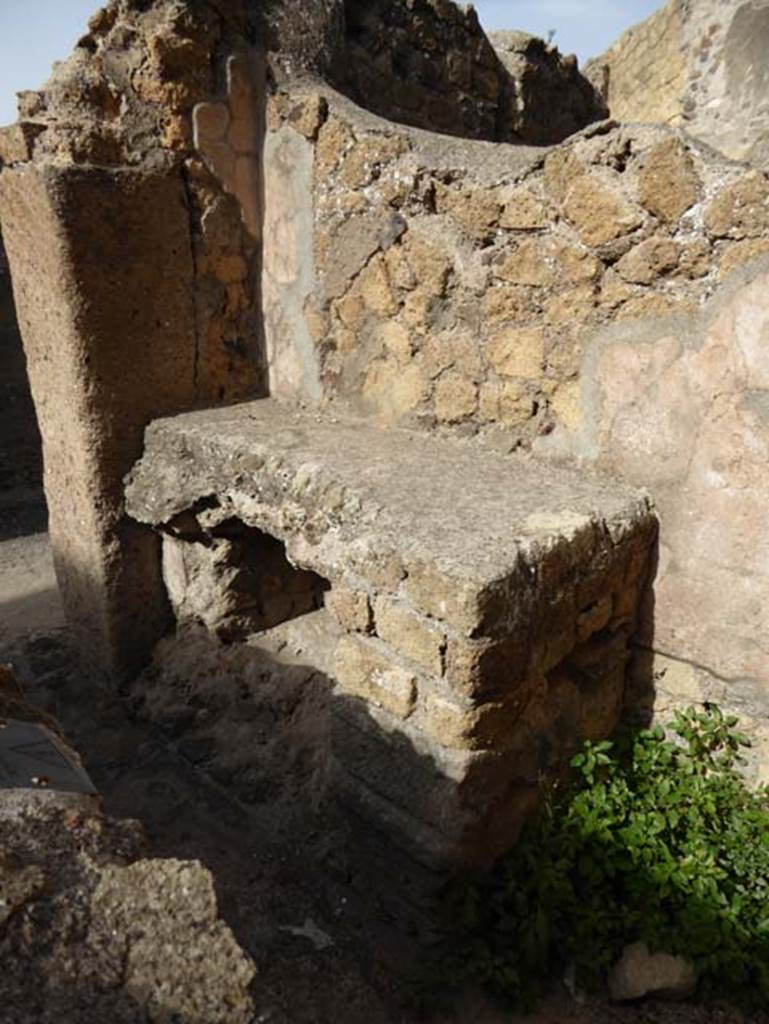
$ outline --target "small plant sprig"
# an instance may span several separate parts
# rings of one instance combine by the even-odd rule
[[[573,964],[580,987],[598,987],[626,944],[643,939],[651,949],[684,955],[696,966],[700,997],[717,996],[761,1006],[769,1006],[769,796],[766,789],[750,790],[740,774],[741,749],[750,744],[737,729],[738,720],[710,704],[676,713],[666,732],[660,727],[638,731],[615,740],[589,743],[572,759],[573,782],[547,794],[542,812],[525,830],[517,846],[488,875],[465,879],[449,894],[450,933],[442,955],[443,979],[481,984],[516,1007],[531,1008],[553,976]]]

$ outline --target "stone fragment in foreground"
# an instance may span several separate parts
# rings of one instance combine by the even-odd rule
[[[612,1000],[620,1002],[635,1000],[647,996],[663,999],[684,999],[693,993],[696,983],[696,977],[692,965],[683,957],[661,952],[651,953],[644,942],[636,942],[625,948],[620,959],[611,970],[609,976],[609,989]]]
[[[228,926],[220,919],[211,873],[195,860],[143,859],[143,833],[137,821],[118,821],[102,815],[93,786],[85,786],[77,755],[65,742],[56,723],[26,702],[10,671],[0,670],[0,715],[11,709],[25,720],[15,722],[30,731],[36,759],[42,753],[52,758],[50,787],[0,786],[0,998],[2,1020],[22,1024],[60,1024],[63,1020],[85,1024],[132,1024],[174,1021],[180,1024],[246,1024],[253,1019],[254,1007],[249,988],[255,972],[253,963],[238,945]]]

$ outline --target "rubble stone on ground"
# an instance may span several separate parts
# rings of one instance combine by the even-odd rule
[[[142,859],[144,840],[139,822],[114,820],[103,815],[97,800],[89,795],[77,800],[49,785],[43,793],[31,784],[26,788],[0,789],[0,953],[3,963],[0,991],[3,1020],[11,1024],[46,1024],[65,1020],[101,1024],[106,1018],[124,1024],[176,1022],[183,1024],[249,1024],[255,1011],[249,990],[255,971],[250,958],[240,949],[228,927],[219,918],[211,873],[200,864],[169,859]],[[61,731],[50,718],[27,703],[9,671],[2,669],[0,717],[21,716]]]
[[[647,996],[660,999],[683,999],[692,994],[696,983],[696,976],[692,965],[683,957],[661,952],[651,953],[645,943],[638,942],[626,947],[620,959],[610,971],[608,981],[611,998],[618,1002],[632,1001]]]

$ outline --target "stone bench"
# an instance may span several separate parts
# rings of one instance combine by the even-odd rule
[[[581,472],[491,452],[474,444],[288,408],[268,399],[229,408],[187,414],[155,422],[147,429],[145,453],[126,483],[127,510],[132,517],[164,533],[164,578],[178,618],[197,618],[228,641],[311,612],[333,639],[318,645],[317,660],[333,688],[333,750],[338,794],[360,819],[384,833],[418,862],[438,871],[488,862],[511,844],[539,795],[541,781],[559,771],[582,737],[601,738],[614,728],[622,708],[628,646],[652,558],[657,520],[645,495]]]

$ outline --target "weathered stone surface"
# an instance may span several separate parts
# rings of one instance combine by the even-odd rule
[[[263,143],[259,136],[261,95],[264,91],[265,62],[252,52],[247,55],[230,56],[227,61],[227,102],[205,102],[196,104],[192,112],[194,146],[225,190],[237,199],[244,224],[253,238],[259,238],[261,231],[261,171],[259,167],[259,152]]]
[[[620,276],[629,283],[649,284],[657,278],[671,271],[677,266],[679,258],[679,248],[675,242],[663,236],[657,236],[645,240],[631,250],[617,262],[617,270]]]
[[[727,186],[707,205],[704,215],[705,226],[709,233],[717,238],[726,237],[739,239],[758,236],[765,232],[769,223],[769,181],[764,173],[754,170],[732,184]]]
[[[0,930],[4,927],[13,914],[37,897],[44,889],[46,880],[44,872],[39,866],[31,864],[24,867],[15,866],[10,860],[0,860]]]
[[[711,242],[702,226],[698,204],[701,194],[717,198],[738,172],[666,128],[619,127],[608,124],[582,134],[545,156],[544,166],[491,167],[492,147],[476,142],[462,152],[468,166],[456,172],[457,153],[449,160],[424,135],[391,125],[388,132],[402,140],[368,185],[351,187],[335,175],[318,190],[314,221],[316,249],[328,263],[307,270],[317,276],[316,298],[308,299],[306,323],[297,325],[297,339],[306,330],[312,334],[324,399],[348,401],[354,409],[393,424],[445,425],[456,431],[476,431],[525,449],[559,422],[577,422],[578,371],[585,340],[612,320],[635,320],[695,309],[710,289]],[[323,341],[324,322],[316,316],[318,299],[346,261],[347,244],[340,259],[333,238],[349,222],[380,216],[383,210],[393,211],[404,231],[382,253],[374,251],[362,267],[346,276],[344,294],[331,302],[331,334]],[[336,166],[357,143],[379,137],[383,126],[330,95],[328,115],[341,151],[330,163]],[[528,365],[504,369],[501,336],[515,337],[540,337],[527,351]],[[663,200],[678,203],[677,216],[661,225]],[[649,209],[639,202],[644,173],[657,167],[647,183]],[[327,161],[326,150],[316,156],[316,185]],[[500,146],[507,162],[521,150]],[[572,222],[562,213],[571,204]]]
[[[545,241],[537,239],[521,241],[506,259],[495,268],[495,272],[498,277],[513,284],[543,287],[554,283],[556,272],[553,260],[552,245]]]
[[[651,557],[654,519],[643,496],[615,493],[579,474],[491,455],[477,446],[300,411],[267,400],[230,409],[189,415],[155,424],[147,433],[147,450],[126,491],[131,512],[168,532],[191,530],[183,510],[199,508],[195,520],[215,552],[217,530],[237,520],[284,540],[292,563],[321,573],[333,585],[329,602],[345,632],[319,644],[335,650],[327,666],[309,646],[303,657],[334,679],[334,756],[344,777],[340,792],[347,793],[353,776],[356,808],[423,861],[434,866],[485,861],[512,841],[532,800],[530,778],[521,781],[522,754],[499,760],[526,708],[533,681],[565,659],[583,657],[575,645],[608,628],[633,558]],[[557,714],[542,771],[553,771],[583,733],[593,735],[612,728],[618,714],[627,634],[610,631],[615,644],[596,656],[585,707],[573,682],[550,686]],[[500,801],[518,786],[527,792],[499,814]],[[550,513],[541,512],[540,494],[547,493]],[[622,628],[633,627],[633,606]]]
[[[153,540],[136,533],[123,519],[115,479],[121,477],[149,413],[259,394],[261,336],[256,330],[252,240],[242,219],[255,226],[257,182],[230,153],[228,184],[237,195],[228,195],[195,151],[194,110],[198,107],[198,142],[224,147],[232,119],[214,92],[213,54],[227,32],[226,21],[199,7],[186,13],[182,29],[175,6],[160,0],[152,5],[113,6],[86,36],[68,61],[58,63],[45,89],[22,96],[22,121],[11,133],[27,145],[15,149],[11,167],[3,173],[3,223],[14,272],[22,328],[46,449],[53,540],[67,613],[79,630],[88,667],[118,674],[132,672],[165,622],[167,610],[157,576],[157,547]],[[66,394],[67,424],[57,422],[56,406]],[[227,51],[218,70],[227,76]]]
[[[271,393],[280,396],[299,393],[314,400],[319,394],[319,372],[316,348],[303,313],[313,288],[313,259],[311,229],[312,216],[311,203],[312,161],[309,142],[295,132],[284,129],[266,138],[264,154],[264,209],[262,271],[264,329]],[[345,286],[340,283],[340,295]]]
[[[516,635],[499,640],[493,640],[488,638],[472,639],[450,634],[447,639],[445,659],[445,675],[450,693],[465,697],[476,697],[482,701],[496,701],[504,694],[506,701],[523,699],[525,692],[512,697],[509,691],[516,691],[526,674],[530,661],[531,650],[527,638]]]
[[[392,4],[379,0],[364,7],[346,8],[348,41],[346,59],[341,59],[333,70],[334,84],[362,105],[391,120],[453,135],[500,141],[520,140],[538,145],[560,141],[582,127],[605,116],[606,109],[594,87],[580,74],[575,58],[562,55],[542,40],[520,32],[495,32],[487,39],[472,8],[431,2],[419,7],[416,18],[410,5],[400,0]]]
[[[607,177],[600,177],[593,173],[586,173],[577,177],[567,190],[563,202],[564,214],[576,228],[585,244],[597,246],[627,234],[642,224],[642,213],[611,182]]]
[[[347,636],[342,638],[337,648],[334,663],[334,671],[341,692],[360,698],[369,704],[380,707],[399,718],[407,718],[415,707],[417,677],[407,668],[394,665],[385,648],[374,639]]]
[[[479,706],[471,704],[464,705],[451,698],[435,692],[428,691],[421,695],[420,706],[416,719],[425,731],[441,746],[467,750],[489,748],[499,751],[505,750],[510,742],[513,724],[520,715],[522,702],[512,699],[504,703],[483,704]]]
[[[227,529],[224,536],[209,539],[199,529],[192,540],[168,535],[163,536],[163,578],[176,621],[203,623],[213,633],[229,641],[255,631],[270,628],[285,620],[313,611],[322,604],[325,583],[314,574],[295,569],[289,564],[280,543],[255,531]]]
[[[266,372],[273,396],[330,409],[292,414],[272,403],[155,430],[153,459],[167,477],[139,514],[166,532],[166,585],[178,616],[245,631],[266,625],[251,609],[256,575],[224,528],[229,516],[288,542],[290,559],[334,583],[329,607],[347,633],[345,702],[365,704],[456,782],[465,771],[443,749],[499,741],[505,712],[544,675],[554,719],[531,707],[516,755],[525,760],[540,726],[561,753],[580,735],[601,735],[616,719],[623,675],[614,654],[597,642],[605,631],[623,652],[640,600],[652,539],[631,552],[625,541],[647,529],[649,509],[624,491],[527,460],[526,449],[571,435],[571,452],[659,489],[671,525],[660,559],[659,637],[682,658],[721,645],[727,678],[759,679],[761,586],[744,553],[763,551],[756,524],[764,438],[763,307],[756,297],[701,346],[687,334],[720,274],[760,258],[769,228],[766,179],[727,163],[675,130],[603,123],[580,133],[552,152],[438,136],[385,122],[295,71],[333,73],[345,90],[404,120],[480,136],[546,140],[593,117],[596,106],[573,61],[521,34],[499,36],[495,55],[472,12],[444,2],[357,5],[345,27],[339,0],[303,5],[285,0],[267,15],[282,51],[264,58],[250,13],[195,5],[180,28],[177,5],[161,0],[112,10],[42,92],[22,102],[33,129],[14,133],[8,184],[45,179],[38,210],[17,201],[12,230],[48,442],[55,540],[70,561],[68,601],[90,632],[138,661],[165,618],[156,539],[123,518],[118,479],[138,453],[141,428],[154,415],[262,395]],[[684,67],[669,39],[706,18],[706,14],[671,8],[653,23],[662,28],[645,98]],[[761,20],[740,4],[732,19],[719,15],[704,51],[729,41],[726,65]],[[499,775],[475,816],[449,786],[446,807],[459,808],[467,830],[489,828],[497,796],[531,780]],[[348,406],[385,420],[478,439],[463,446],[359,424]],[[681,314],[649,356],[647,321]],[[65,398],[76,413],[60,432],[45,405]],[[184,535],[174,516],[191,508],[204,541]],[[307,611],[283,580],[286,616]],[[25,268],[20,253],[34,232],[38,262]],[[409,799],[437,814],[424,790]],[[682,543],[688,535],[701,565],[696,569]],[[744,457],[717,432],[726,425]],[[497,834],[513,835],[514,811]],[[142,261],[152,272],[128,281]],[[127,358],[141,370],[119,376]],[[600,669],[585,660],[597,644]],[[67,316],[44,307],[51,295]],[[489,452],[518,450],[510,461]],[[705,394],[715,405],[706,425]]]
[[[444,422],[453,422],[468,418],[475,412],[478,404],[478,389],[476,384],[459,372],[450,372],[440,378],[435,387],[435,409],[437,418]]]
[[[526,287],[511,285],[492,285],[484,293],[482,303],[482,315],[485,322],[491,324],[507,321],[514,321],[522,318],[532,309],[531,289]]]
[[[42,131],[43,127],[29,122],[21,121],[14,124],[0,128],[0,167],[20,162],[26,162],[31,158],[35,139]]]
[[[681,47],[682,6],[674,0],[653,13],[649,18],[628,30],[602,56],[588,62],[585,72],[602,93],[607,102],[612,117],[625,121],[668,122],[681,113],[681,95],[687,79],[686,56]]]
[[[506,76],[479,24],[475,12],[456,8],[439,8],[431,3],[420,9],[421,17],[414,20],[406,5],[399,0],[395,3],[377,2],[367,6],[348,9],[349,55],[344,65],[335,69],[335,83],[354,98],[377,113],[393,120],[458,135],[481,138],[497,138],[497,106]],[[463,53],[476,53],[475,61],[460,62],[456,59]]]
[[[405,587],[419,609],[463,629],[492,628],[513,613],[516,597],[505,595],[505,580],[525,579],[525,564],[563,550],[567,568],[571,543],[557,540],[564,529],[567,537],[592,536],[596,516],[605,518],[612,536],[632,535],[650,517],[645,499],[626,491],[617,492],[568,471],[506,460],[468,446],[399,431],[381,431],[362,422],[329,421],[287,409],[269,400],[232,409],[193,414],[155,423],[146,436],[146,457],[137,467],[126,491],[130,513],[143,522],[162,525],[212,491],[234,495],[230,515],[239,514],[245,523],[286,539],[293,561],[334,581],[346,564],[364,577],[376,551],[397,551],[409,574]],[[291,531],[286,514],[291,505],[305,509],[301,532]],[[264,473],[264,488],[258,500],[248,496],[258,477]],[[542,516],[539,495],[547,491],[549,514]],[[473,477],[473,493],[468,493],[463,480]],[[184,461],[176,458],[181,446],[189,453]]]
[[[671,138],[656,145],[646,156],[639,177],[640,202],[652,213],[666,222],[675,221],[698,200],[701,193],[701,184],[694,166],[693,159],[679,139]]]
[[[165,629],[167,609],[158,572],[157,541],[123,518],[121,478],[140,450],[143,427],[158,409],[179,410],[194,404],[195,337],[189,231],[181,180],[177,174],[27,166],[3,171],[0,192],[4,238],[12,262],[19,317],[44,446],[50,525],[60,586],[84,655],[92,667],[120,673],[135,669],[142,652]],[[126,352],[131,352],[133,373],[125,373]]]
[[[767,119],[763,104],[767,81],[763,57],[769,36],[769,20],[764,5],[742,0],[726,4],[711,0],[691,4],[670,0],[644,21],[628,30],[604,55],[587,63],[585,71],[608,103],[612,117],[622,121],[674,124],[735,160],[751,160],[765,165],[769,156]]]
[[[521,187],[510,193],[506,198],[506,202],[499,219],[499,226],[506,229],[527,230],[534,230],[546,228],[551,220],[551,214],[544,200],[525,187]]]
[[[541,328],[511,328],[497,335],[490,346],[488,354],[490,362],[498,374],[508,377],[536,378],[540,374],[544,358],[544,336]]]
[[[362,391],[363,398],[369,401],[385,422],[396,422],[419,407],[427,397],[429,392],[427,378],[419,365],[412,363],[403,368],[397,360],[387,359],[373,363],[367,374]]]
[[[445,635],[439,628],[401,603],[385,597],[381,597],[376,600],[374,608],[375,622],[375,630],[378,636],[411,660],[417,663],[433,675],[440,676],[443,671],[443,650],[445,646]]]
[[[737,268],[753,261],[769,253],[769,238],[745,239],[736,242],[724,250],[719,265],[719,276],[722,280],[726,278]]]
[[[113,956],[122,960],[122,982],[126,990],[145,1001],[149,1020],[163,1020],[171,1012],[185,1022],[249,1022],[254,1008],[247,989],[256,972],[250,960],[241,950],[228,927],[219,920],[212,876],[200,863],[171,860],[144,860],[125,866],[106,867],[101,873],[91,901],[90,940],[97,947],[107,938]]]
[[[611,999],[619,1002],[635,1000],[645,996],[661,999],[683,999],[692,994],[696,984],[696,976],[692,965],[683,957],[660,952],[651,953],[645,943],[639,942],[626,947],[619,961],[610,971],[608,980]]]
[[[325,602],[326,606],[345,631],[366,633],[371,631],[373,624],[373,615],[369,595],[364,591],[353,589],[343,584],[339,584],[326,594]]]
[[[490,33],[489,37],[501,62],[512,78],[513,88],[510,92],[514,98],[508,114],[515,132],[524,141],[538,145],[558,142],[586,125],[605,117],[608,113],[599,94],[579,70],[576,58],[572,55],[562,55],[555,46],[546,44],[544,40],[520,31],[501,30]]]
[[[219,916],[212,874],[197,861],[142,859],[145,843],[139,822],[109,819],[102,814],[98,798],[61,791],[53,784],[43,792],[29,788],[3,789],[0,804],[0,940],[5,968],[2,985],[3,1015],[10,1022],[45,1024],[66,1020],[97,1024],[105,1020],[162,1022],[172,1018],[183,1024],[248,1024],[255,1010],[250,990],[256,969]],[[19,713],[23,696],[4,670],[0,711]],[[30,720],[47,717],[26,703],[22,712]],[[60,737],[60,727],[54,722],[50,728]]]
[[[586,455],[612,475],[651,486],[661,518],[660,560],[655,582],[654,619],[643,628],[656,649],[709,671],[714,678],[733,681],[719,690],[719,704],[740,701],[738,680],[762,690],[769,684],[767,652],[762,618],[769,596],[762,568],[769,558],[762,511],[769,497],[762,468],[769,446],[769,420],[763,394],[769,384],[765,356],[767,324],[765,265],[760,260],[730,292],[714,299],[701,314],[648,326],[641,332],[635,323],[595,341],[584,354],[591,366],[591,392],[583,392],[585,405],[568,450]]]
[[[357,141],[346,151],[339,172],[340,179],[348,188],[360,188],[368,186],[377,176],[383,164],[395,159],[408,148],[407,142],[402,136],[374,135],[367,135]]]

